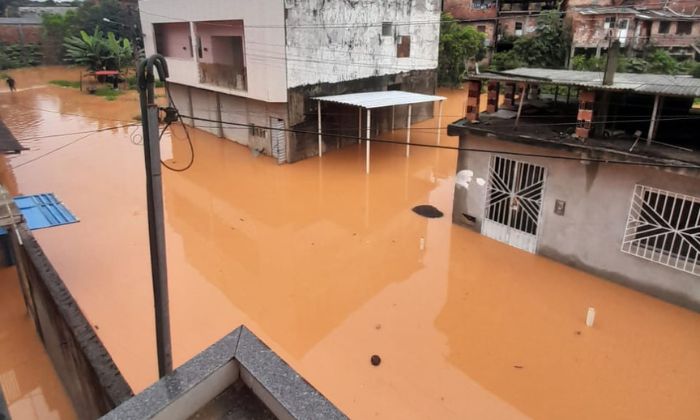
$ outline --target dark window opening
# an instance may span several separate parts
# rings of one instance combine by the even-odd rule
[[[478,25],[477,27],[477,31],[483,33],[487,32],[486,31],[486,26],[484,25]]]
[[[394,36],[393,22],[383,22],[382,25],[382,36],[386,37],[390,37]]]
[[[411,36],[401,36],[400,39],[399,43],[397,47],[397,57],[400,58],[406,58],[410,57]]]
[[[670,22],[666,21],[663,21],[659,23],[658,33],[664,34],[669,33],[670,27]]]
[[[694,22],[689,22],[683,21],[685,22],[677,22],[676,34],[681,35],[690,35],[692,31],[692,23]]]

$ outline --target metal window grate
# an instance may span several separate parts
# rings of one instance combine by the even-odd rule
[[[658,189],[641,185],[636,185],[633,196],[621,250],[626,253],[698,276],[700,275],[700,198]]]

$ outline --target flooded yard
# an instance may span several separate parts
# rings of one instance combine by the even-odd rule
[[[174,359],[179,365],[236,327],[244,323],[351,418],[407,418],[696,419],[700,413],[700,315],[549,260],[514,249],[451,223],[457,151],[414,147],[408,159],[402,145],[372,144],[372,174],[364,174],[364,146],[345,147],[295,164],[278,166],[272,158],[253,155],[249,149],[198,130],[192,130],[196,159],[192,169],[181,173],[164,171],[166,233]],[[112,102],[71,89],[44,85],[48,79],[69,77],[45,69],[14,73],[21,91],[0,94],[0,116],[28,151],[0,162],[3,181],[15,194],[54,192],[80,219],[80,223],[36,232],[36,236],[135,392],[157,380],[153,307],[149,265],[143,153],[135,127],[109,128],[132,123],[139,110],[134,91]],[[174,166],[187,164],[190,154],[181,127],[163,140],[164,153]],[[463,113],[465,91],[440,91],[447,98],[443,126]],[[434,144],[436,120],[414,124],[412,142]],[[442,219],[425,219],[410,210],[421,204],[431,204],[446,213]],[[593,329],[585,326],[586,309],[595,306],[598,315]],[[442,144],[456,146],[458,141],[442,132]],[[372,354],[381,356],[380,366],[370,364]],[[402,140],[404,130],[385,135]]]

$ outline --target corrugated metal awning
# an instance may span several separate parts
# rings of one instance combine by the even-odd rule
[[[472,79],[510,81],[517,82],[548,83],[592,88],[598,90],[621,91],[628,91],[646,94],[692,97],[700,97],[700,79],[684,76],[678,76],[657,74],[615,73],[613,85],[602,85],[604,72],[533,68],[519,68],[502,72],[489,72],[468,76]]]
[[[446,100],[446,97],[430,95],[401,91],[377,91],[373,92],[366,92],[311,98],[323,102],[330,102],[360,107],[370,109],[400,105],[404,105],[433,102]]]
[[[28,196],[19,196],[14,198],[15,203],[23,215],[29,229],[33,230],[63,225],[78,222],[78,219],[51,193],[43,194]]]

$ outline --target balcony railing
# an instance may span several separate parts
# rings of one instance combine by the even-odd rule
[[[217,86],[237,90],[247,91],[247,81],[245,68],[241,69],[237,67],[229,65],[214,63],[199,63],[199,67],[200,83],[216,85]]]

